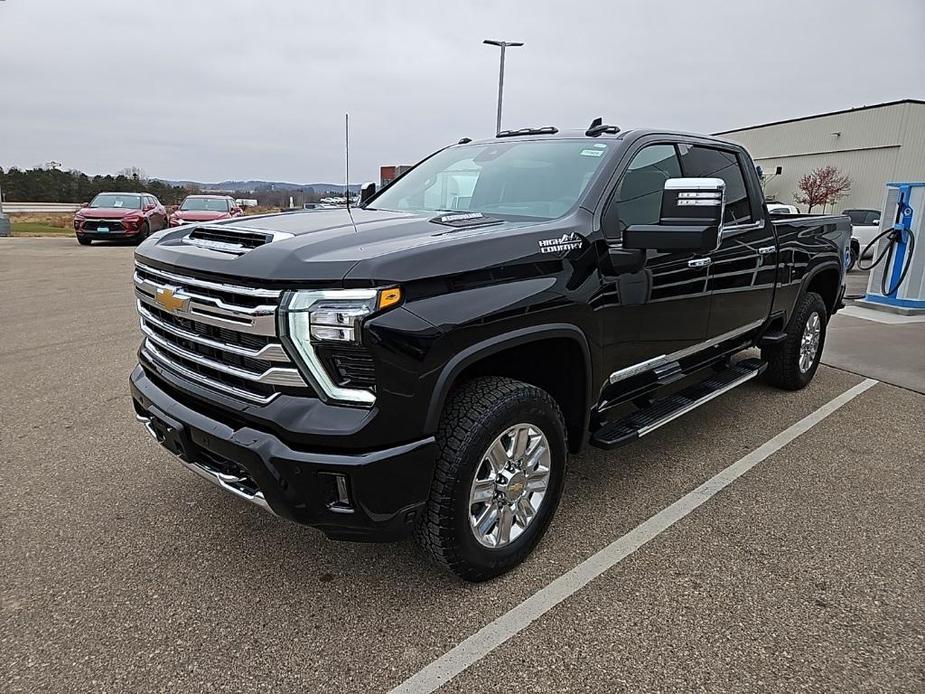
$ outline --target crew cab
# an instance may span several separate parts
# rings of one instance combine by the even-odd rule
[[[191,223],[211,222],[241,216],[245,213],[234,199],[226,195],[212,195],[199,194],[186,196],[182,202],[169,218],[169,226],[178,226]]]
[[[438,151],[378,192],[368,183],[358,207],[261,216],[175,229],[148,240],[136,250],[134,284],[144,337],[130,384],[136,418],[189,469],[226,491],[285,518],[318,528],[334,539],[389,541],[412,534],[437,562],[467,580],[486,580],[522,562],[544,535],[562,493],[567,457],[587,445],[614,450],[756,376],[779,389],[800,389],[811,381],[820,361],[829,317],[841,307],[850,224],[846,217],[768,214],[754,165],[741,145],[715,138],[660,130],[622,130],[596,120],[587,130],[523,129],[476,142],[467,139]]]
[[[78,242],[82,245],[90,245],[94,239],[99,240],[132,239],[140,242],[147,238],[150,233],[166,228],[168,224],[166,209],[155,196],[147,193],[123,192],[101,192],[90,202],[85,204],[76,212],[73,223]]]

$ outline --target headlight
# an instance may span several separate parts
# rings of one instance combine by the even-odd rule
[[[370,405],[376,400],[374,394],[368,390],[342,387],[334,383],[321,361],[314,346],[321,343],[359,346],[362,340],[361,327],[363,319],[372,314],[398,305],[403,297],[400,288],[383,289],[303,290],[293,292],[289,297],[283,312],[284,333],[295,352],[305,375],[322,394],[330,399]]]

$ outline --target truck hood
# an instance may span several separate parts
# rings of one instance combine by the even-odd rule
[[[372,283],[397,282],[482,268],[540,254],[540,247],[535,239],[523,238],[513,244],[514,239],[535,230],[542,238],[554,234],[549,222],[504,221],[488,218],[465,220],[455,227],[437,221],[435,215],[359,209],[333,209],[298,212],[223,220],[218,225],[245,230],[276,233],[278,239],[241,254],[236,254],[190,244],[189,236],[195,227],[183,227],[154,234],[137,249],[136,256],[140,262],[161,263],[202,273],[228,275],[255,283],[338,286],[344,282],[355,286]]]

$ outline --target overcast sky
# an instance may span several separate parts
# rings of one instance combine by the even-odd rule
[[[289,0],[0,0],[0,167],[29,167],[52,160],[94,174],[138,165],[153,177],[207,181],[253,178],[299,182],[343,181],[343,114],[351,116],[351,180],[377,180],[379,164],[411,163],[446,143],[493,134],[496,104],[498,49],[480,44],[484,37],[525,41],[527,46],[508,50],[503,126],[585,127],[595,115],[625,128],[659,126],[707,132],[896,99],[925,97],[925,2],[921,0],[742,0],[682,2],[581,0],[312,2]]]

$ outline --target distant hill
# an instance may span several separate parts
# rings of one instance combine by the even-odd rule
[[[211,191],[264,192],[273,190],[280,191],[301,191],[310,192],[343,191],[344,183],[306,183],[302,184],[289,182],[254,180],[228,180],[215,183],[209,183],[185,180],[176,180],[158,179],[170,185],[195,188],[202,191]],[[360,184],[351,184],[349,188],[351,192],[356,193],[360,190]]]

